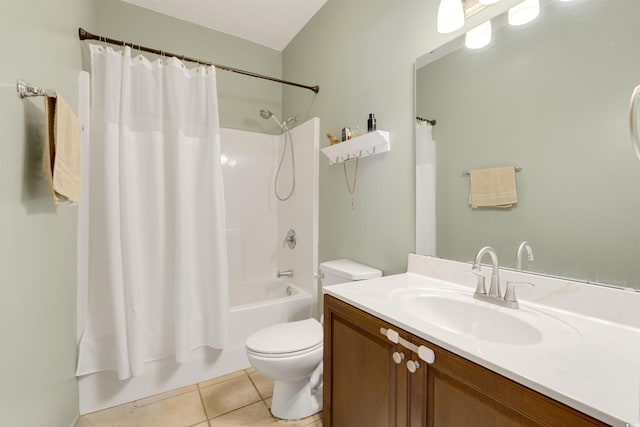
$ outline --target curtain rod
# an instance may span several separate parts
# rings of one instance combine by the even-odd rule
[[[207,61],[193,58],[182,55],[159,50],[120,40],[113,39],[108,37],[95,35],[79,27],[79,40],[96,40],[115,45],[128,46],[133,49],[142,51],[163,56],[174,56],[183,60],[209,66],[213,66],[220,69],[240,74],[294,86],[311,90],[315,93],[319,93],[319,85],[310,86],[284,80],[228,66],[220,65]]]
[[[435,126],[437,122],[436,122],[435,118],[434,120],[427,119],[417,116],[416,115],[416,120],[423,122],[427,122],[429,124],[433,126]]]

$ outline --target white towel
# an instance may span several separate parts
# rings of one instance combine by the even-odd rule
[[[46,97],[46,116],[48,130],[43,152],[43,172],[54,202],[59,203],[68,201],[79,202],[81,193],[81,179],[80,142],[82,127],[79,119],[62,97],[58,95],[57,97]]]
[[[486,207],[509,208],[518,201],[517,196],[515,177],[515,170],[513,166],[471,170],[470,175],[470,186],[469,203],[473,208],[482,207]]]

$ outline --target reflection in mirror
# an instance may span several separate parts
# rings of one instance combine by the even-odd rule
[[[521,27],[509,27],[504,16],[493,19],[494,30],[491,45],[479,50],[459,48],[421,67],[438,53],[419,58],[416,74],[416,115],[438,121],[432,132],[436,147],[436,256],[469,262],[480,247],[488,245],[497,249],[501,266],[515,268],[518,243],[527,240],[535,250],[535,261],[526,263],[527,270],[590,282],[640,288],[640,164],[634,155],[629,136],[629,101],[632,91],[640,82],[640,0],[578,0],[571,2],[543,1],[540,17]],[[468,203],[470,182],[462,171],[517,164],[523,168],[516,176],[518,203],[509,209],[471,208]]]

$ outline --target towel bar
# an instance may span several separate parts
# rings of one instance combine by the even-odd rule
[[[517,165],[514,165],[514,168],[515,172],[520,172],[522,169],[523,168]],[[468,176],[470,175],[470,171],[466,170],[462,172],[463,177],[464,176]]]
[[[34,85],[28,84],[24,81],[22,79],[18,79],[16,83],[16,87],[18,95],[22,100],[22,98],[38,96],[57,97],[56,91],[48,89],[43,89],[38,87]]]

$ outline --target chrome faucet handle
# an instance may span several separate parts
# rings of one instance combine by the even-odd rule
[[[505,302],[515,304],[517,309],[517,301],[515,291],[515,285],[524,285],[534,287],[535,285],[531,283],[527,282],[514,282],[506,281],[506,289],[505,294],[503,298]]]
[[[295,231],[292,229],[290,229],[285,237],[283,244],[283,248],[287,245],[288,245],[290,249],[294,249],[296,245],[297,241],[297,237]]]
[[[478,272],[472,271],[471,272],[476,278],[477,282],[476,283],[476,287],[475,294],[478,295],[487,295],[487,292],[485,284],[485,276],[479,273],[479,269],[478,267]]]

